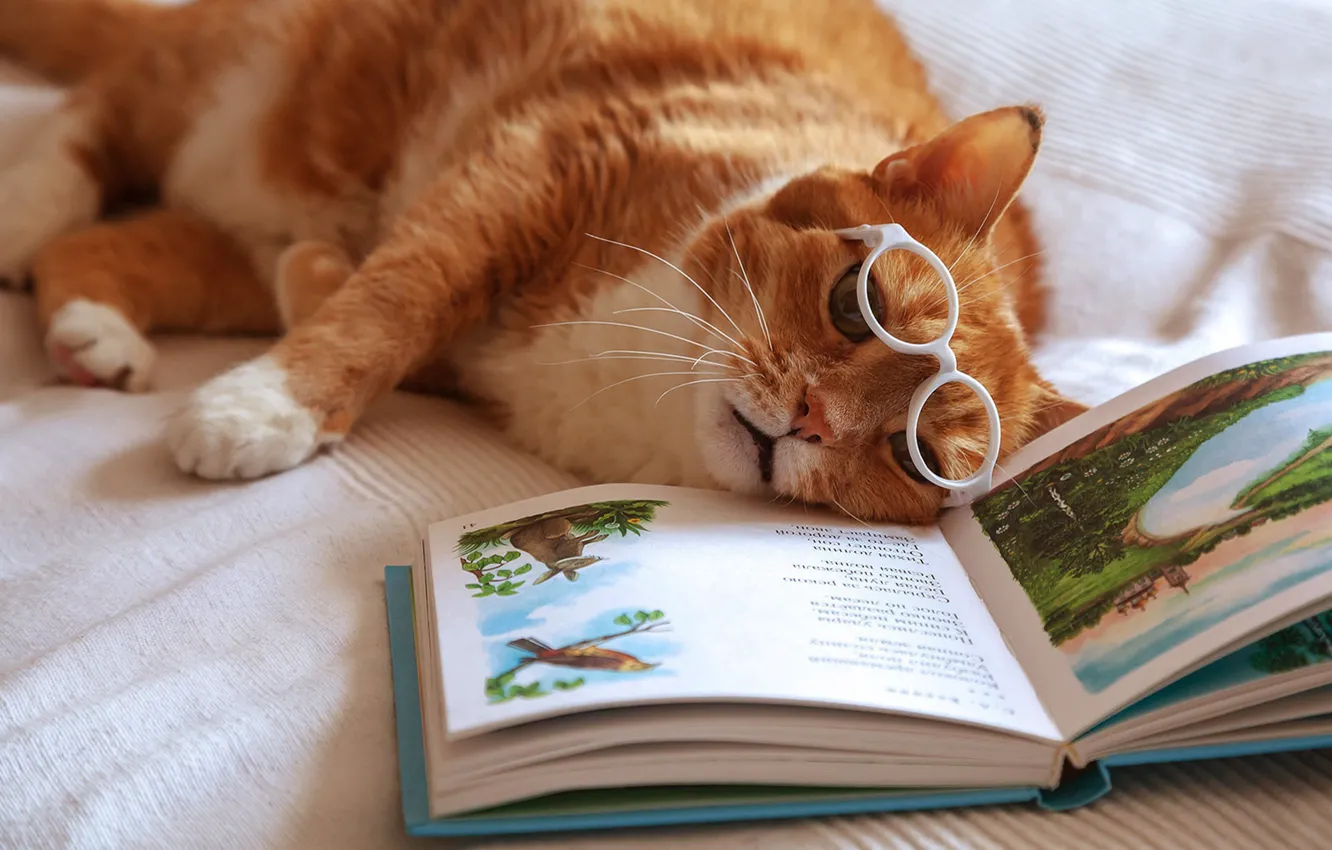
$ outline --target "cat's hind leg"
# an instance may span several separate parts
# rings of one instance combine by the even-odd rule
[[[39,318],[49,354],[61,375],[78,383],[139,391],[149,388],[156,353],[144,334],[154,330],[194,330],[210,332],[276,333],[280,327],[272,296],[260,281],[246,252],[228,236],[203,219],[178,210],[155,209],[121,220],[107,221],[54,237],[35,254],[32,265]]]
[[[313,315],[322,303],[345,283],[354,272],[354,265],[342,249],[327,242],[308,240],[294,243],[282,252],[277,262],[274,286],[276,301],[284,329],[289,329]]]
[[[33,133],[21,143],[15,156],[0,164],[0,285],[18,286],[25,278],[37,253],[53,238],[93,221],[100,211],[102,191],[87,152],[91,147],[93,130],[91,114],[74,98],[37,121]]]

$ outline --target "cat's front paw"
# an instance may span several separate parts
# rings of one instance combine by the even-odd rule
[[[322,417],[293,398],[287,386],[287,374],[271,357],[265,356],[242,365],[207,382],[194,392],[186,408],[179,412],[168,427],[167,439],[176,462],[183,471],[210,479],[250,479],[293,468],[311,457],[320,446],[337,438],[321,432]]]
[[[59,373],[73,382],[86,386],[101,386],[141,393],[149,388],[152,369],[156,358],[155,349],[123,314],[111,307],[83,299],[76,299],[62,306],[52,317],[45,339],[47,351]]]

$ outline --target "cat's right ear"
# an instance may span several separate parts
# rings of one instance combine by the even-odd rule
[[[956,123],[928,141],[896,153],[882,160],[871,173],[880,190],[890,197],[917,196],[934,201],[967,232],[986,237],[1018,193],[1032,166],[1040,145],[1044,118],[1035,107],[1014,106],[977,114]]]

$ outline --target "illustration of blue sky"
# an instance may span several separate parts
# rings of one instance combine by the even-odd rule
[[[1172,592],[1135,616],[1133,626],[1146,630],[1124,642],[1113,636],[1085,645],[1075,657],[1074,672],[1087,689],[1094,693],[1104,690],[1124,676],[1150,662],[1165,652],[1252,606],[1332,568],[1332,536],[1305,531],[1274,543],[1191,584],[1187,595]],[[1224,544],[1215,551],[1223,552]]]
[[[1229,507],[1241,490],[1288,458],[1305,440],[1309,431],[1332,424],[1332,379],[1311,384],[1300,396],[1260,408],[1202,444],[1161,490],[1145,505],[1141,515],[1143,528],[1150,533],[1166,538],[1204,525],[1222,522],[1238,514]]]
[[[617,586],[641,569],[641,562],[629,559],[610,558],[579,571],[579,578],[571,583],[561,575],[533,587],[524,584],[515,596],[507,597],[490,596],[480,600],[482,611],[481,632],[484,637],[511,636],[518,632],[545,625],[556,610],[580,607],[576,601],[590,595],[595,599],[604,599],[603,592]],[[556,616],[556,621],[567,615],[562,613]]]
[[[562,600],[567,601],[617,584],[640,570],[642,564],[636,559],[620,557],[626,551],[609,540],[586,547],[585,554],[602,556],[607,559],[576,571],[578,578],[572,582],[560,574],[539,585],[533,583],[546,571],[544,566],[525,555],[507,566],[532,565],[532,570],[521,577],[526,580],[513,596],[504,597],[495,595],[477,599],[481,634],[487,638],[512,632],[539,623],[531,618],[531,613]],[[463,572],[464,580],[472,580]]]

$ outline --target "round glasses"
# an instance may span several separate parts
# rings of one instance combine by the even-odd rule
[[[956,358],[949,345],[956,328],[959,311],[958,290],[949,270],[934,253],[910,236],[904,228],[896,224],[866,225],[833,231],[840,237],[861,242],[870,247],[870,253],[861,266],[857,283],[858,305],[867,325],[878,338],[893,350],[904,354],[933,356],[939,362],[939,370],[916,389],[909,406],[907,424],[908,450],[918,472],[933,484],[952,491],[947,504],[961,505],[988,492],[992,486],[993,472],[1000,448],[1000,425],[997,407],[989,393],[979,381],[957,369]],[[948,301],[948,318],[942,335],[927,343],[911,343],[898,339],[885,330],[874,315],[869,302],[869,273],[875,261],[887,251],[899,249],[914,253],[926,261],[944,282]],[[988,447],[980,467],[970,476],[957,480],[945,479],[934,473],[925,462],[919,447],[917,432],[920,415],[928,399],[941,387],[950,383],[957,383],[968,387],[980,398],[987,412],[990,430]]]

